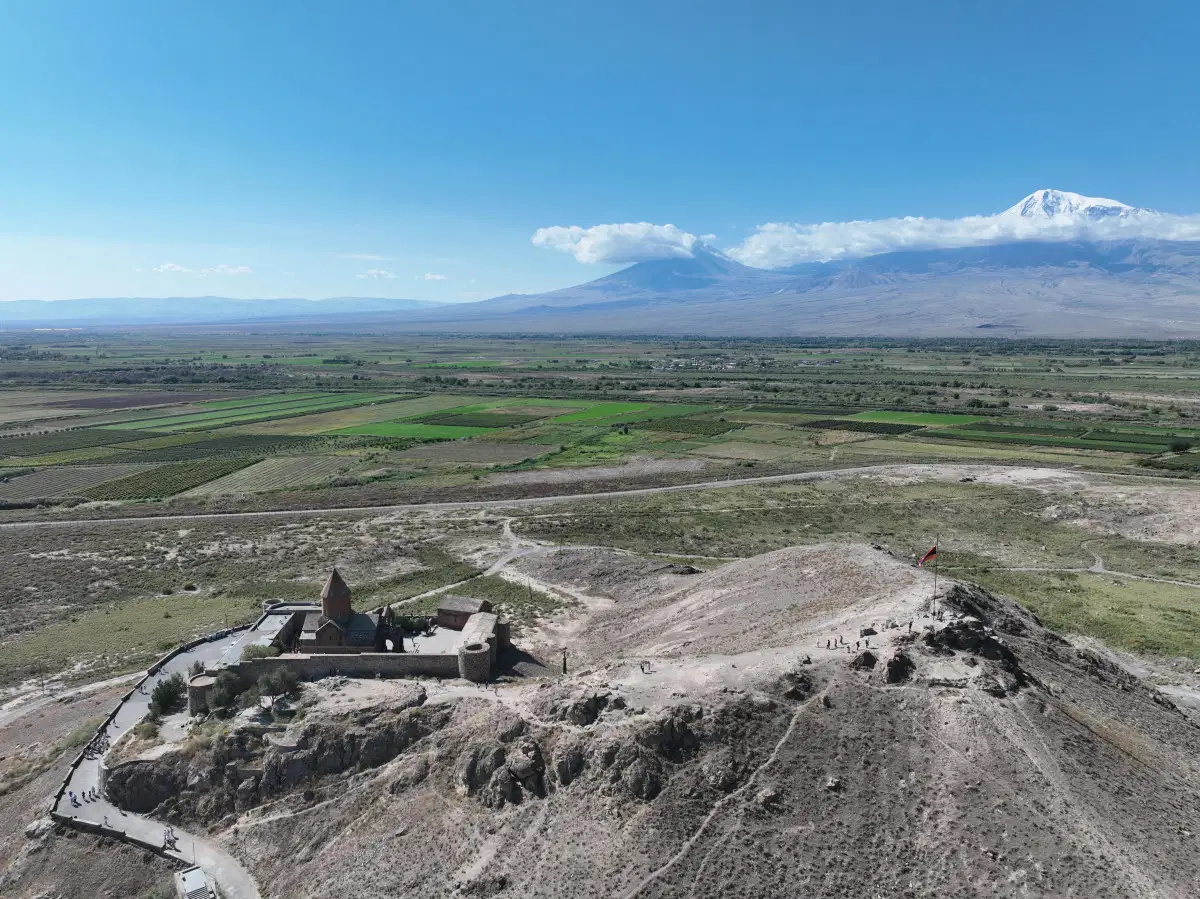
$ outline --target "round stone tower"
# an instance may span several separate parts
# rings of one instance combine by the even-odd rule
[[[491,649],[487,643],[476,642],[465,644],[458,649],[458,664],[461,677],[470,681],[483,684],[489,680],[491,672]]]
[[[351,602],[351,591],[335,567],[331,572],[321,594],[323,616],[330,619],[342,619],[350,617],[353,613]]]

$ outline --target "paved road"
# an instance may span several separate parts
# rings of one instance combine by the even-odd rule
[[[915,468],[930,467],[967,473],[980,467],[993,467],[1019,469],[1056,467],[1044,462],[1036,465],[1021,463],[1008,465],[994,460],[957,463],[941,461],[897,463],[825,469],[814,471],[744,478],[723,479],[675,485],[573,494],[520,498],[366,506],[314,508],[306,509],[208,513],[133,517],[4,522],[0,523],[0,530],[72,527],[85,525],[128,524],[229,519],[329,516],[345,514],[384,514],[407,511],[450,511],[462,509],[508,508],[691,491],[699,491],[779,483],[827,480],[841,476],[869,473],[910,472]],[[1092,471],[1073,464],[1058,466],[1065,471],[1078,471],[1112,480],[1118,479],[1163,484],[1164,478],[1152,475],[1110,471]],[[1170,486],[1183,486],[1184,482],[1174,481]]]
[[[0,530],[69,527],[85,525],[129,524],[218,519],[311,517],[350,514],[385,514],[407,511],[449,511],[467,509],[520,507],[679,492],[698,491],[789,482],[823,480],[844,475],[905,470],[922,463],[900,463],[894,464],[852,467],[744,478],[723,479],[685,484],[587,493],[519,498],[370,506],[314,508],[307,509],[187,514],[133,517],[10,522],[0,523]],[[936,463],[940,467],[970,469],[984,463],[957,465]]]
[[[185,862],[197,864],[211,876],[227,899],[261,899],[254,880],[238,861],[206,837],[176,829],[178,851],[168,853]],[[156,683],[176,672],[186,675],[190,666],[197,661],[207,666],[214,664],[238,642],[253,642],[248,631],[198,646],[173,658],[160,672],[146,681],[143,692],[136,692],[120,706],[114,719],[108,728],[108,736],[113,743],[141,720],[148,709],[151,691]],[[61,814],[96,824],[104,824],[106,819],[109,826],[153,845],[162,845],[165,825],[151,818],[123,811],[103,798],[73,806],[65,793],[55,809]],[[100,793],[100,758],[84,759],[72,775],[67,789],[80,797],[94,787]]]

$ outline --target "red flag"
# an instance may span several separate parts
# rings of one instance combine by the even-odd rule
[[[927,551],[927,553],[922,557],[918,563],[918,567],[923,567],[926,562],[936,559],[937,553],[937,548],[936,545]]]

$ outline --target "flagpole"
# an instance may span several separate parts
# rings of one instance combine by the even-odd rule
[[[934,548],[935,552],[934,559],[934,576],[933,595],[932,599],[933,605],[933,610],[936,614],[937,594],[938,566],[938,549],[940,542],[940,534],[935,536],[935,541]]]

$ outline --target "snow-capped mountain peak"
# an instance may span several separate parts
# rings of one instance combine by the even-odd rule
[[[1095,220],[1143,215],[1149,212],[1111,199],[1084,196],[1077,193],[1048,189],[1042,189],[1033,192],[1000,215],[1012,218],[1048,220],[1061,222],[1087,220]]]

